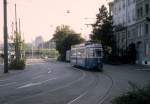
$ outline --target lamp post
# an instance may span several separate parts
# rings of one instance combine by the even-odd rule
[[[8,36],[7,23],[7,0],[3,0],[4,14],[4,73],[8,73]]]

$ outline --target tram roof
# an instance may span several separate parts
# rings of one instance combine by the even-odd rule
[[[101,44],[97,43],[86,43],[88,42],[80,44],[74,45],[70,48],[77,48],[81,47],[79,48],[85,47],[89,48],[92,47],[90,48],[95,47],[101,48],[103,46]]]

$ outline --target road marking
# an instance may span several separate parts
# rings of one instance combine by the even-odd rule
[[[85,92],[78,97],[66,104],[71,104],[78,100],[84,96],[89,92],[87,91]]]
[[[59,79],[57,78],[54,78],[50,79],[43,81],[39,82],[42,84],[52,80]]]
[[[12,85],[18,82],[10,82],[12,83],[3,84],[5,85],[0,85],[0,87]]]
[[[28,63],[25,65],[42,65],[46,63],[44,63]]]
[[[82,71],[83,74],[81,75],[83,76],[78,79],[72,82],[67,84],[67,85],[56,88],[49,91],[46,91],[49,92],[49,93],[57,90],[62,89],[71,85],[72,84],[73,84],[83,79],[84,79],[85,75],[86,76],[85,72]],[[27,99],[37,96],[41,95],[42,94],[46,92],[44,92],[42,92],[42,93],[31,96],[29,96],[24,98],[18,99],[20,100],[15,100],[15,102]],[[17,89],[18,89],[18,88],[17,87]]]
[[[50,71],[52,70],[48,71],[48,75],[49,74],[53,71]]]
[[[31,79],[37,79],[45,75],[40,75],[38,76],[37,76]]]
[[[30,87],[40,85],[49,81],[54,80],[59,78],[53,78],[51,79],[45,80],[40,82],[34,83],[29,83],[25,85],[19,87],[16,89],[20,89]]]
[[[20,87],[17,88],[19,89],[29,87],[39,85],[42,83],[30,83],[25,85],[24,85]]]
[[[7,79],[3,80],[0,80],[0,82],[6,81]]]
[[[85,78],[86,75],[85,72],[81,72],[83,73],[82,77],[81,77],[78,79],[69,83],[65,85],[54,89],[48,92],[52,92],[55,91],[59,89],[62,89],[71,85]]]

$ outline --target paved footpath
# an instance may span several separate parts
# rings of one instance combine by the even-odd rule
[[[12,76],[16,74],[24,71],[25,70],[9,70],[9,73],[5,74],[4,73],[4,66],[0,61],[0,78],[3,77],[7,77],[12,75]],[[27,65],[39,63],[46,61],[43,59],[27,59],[26,64]]]
[[[129,82],[132,82],[136,84],[140,87],[146,86],[146,85],[150,84],[150,68],[148,67],[136,65],[120,65],[116,66],[110,65],[105,65],[104,67],[105,73],[107,73],[113,80],[113,85],[109,93],[105,99],[105,101],[101,104],[111,104],[111,100],[117,96],[118,96],[126,92],[127,91],[131,90],[131,85],[130,87]]]

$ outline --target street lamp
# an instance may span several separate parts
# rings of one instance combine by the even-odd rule
[[[4,14],[4,73],[8,73],[8,36],[7,23],[7,0],[3,0]]]

